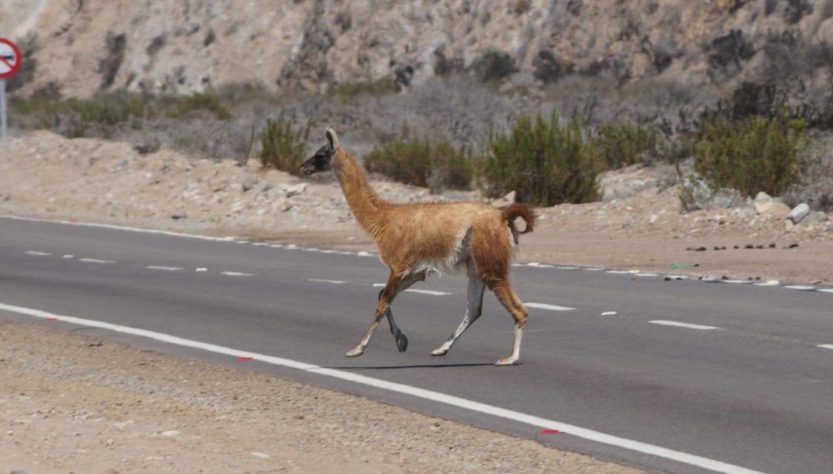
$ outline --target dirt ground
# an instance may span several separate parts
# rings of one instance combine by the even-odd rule
[[[0,472],[23,471],[28,473],[87,472],[113,473],[150,472],[333,472],[383,473],[480,472],[636,473],[640,471],[545,447],[541,444],[410,412],[404,409],[224,365],[187,360],[47,327],[47,323],[0,323]]]

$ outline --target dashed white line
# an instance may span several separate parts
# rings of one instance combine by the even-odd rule
[[[833,288],[820,288],[822,289],[817,289],[818,292],[829,293],[833,293]]]
[[[322,279],[314,278],[310,278],[306,281],[313,282],[326,283],[339,285],[347,283],[345,282],[347,281],[338,280]]]
[[[530,302],[526,302],[525,305],[532,308],[542,309],[554,311],[571,311],[576,309],[569,307],[547,304]]]
[[[580,267],[572,266],[557,266],[559,267],[555,267],[559,270],[576,270]]]
[[[755,283],[754,286],[768,287],[773,286],[777,286],[781,283],[777,280],[770,280],[763,282]]]
[[[34,256],[50,256],[53,254],[46,252],[36,251],[32,250],[28,250],[23,253]]]
[[[270,245],[270,248],[284,248],[284,245],[280,244],[274,244]]]
[[[833,350],[833,344],[821,344],[823,345],[818,345],[817,347],[825,349],[828,349]]]
[[[602,311],[601,316],[611,316],[619,314],[615,311],[608,311],[607,312],[603,312]]]
[[[609,274],[615,274],[619,275],[624,274],[628,274],[632,272],[621,270],[609,270],[605,272]]]
[[[66,254],[61,257],[64,259],[70,259],[74,258],[74,255],[70,254]]]
[[[747,280],[727,279],[726,280],[722,280],[721,279],[722,283],[731,284],[746,284],[751,282]]]
[[[543,264],[542,264],[538,262],[530,262],[526,265],[530,267],[545,268],[553,268],[554,266],[555,265]]]
[[[304,371],[310,373],[330,377],[463,409],[468,411],[510,420],[528,425],[538,429],[542,428],[555,430],[582,439],[643,453],[721,473],[732,474],[760,474],[759,472],[716,460],[612,435],[516,411],[414,386],[388,381],[337,369],[326,368],[299,361],[245,351],[157,332],[99,321],[48,313],[40,310],[9,305],[0,303],[0,310],[48,320],[56,319],[68,323],[87,327],[91,327],[153,340],[165,343],[236,357],[250,357],[260,362]]]
[[[406,292],[417,293],[430,295],[439,296],[450,295],[451,293],[450,292],[436,291],[432,290],[414,289],[408,289],[404,291]]]
[[[661,320],[653,320],[648,322],[653,324],[669,326],[700,330],[717,330],[721,328],[713,326],[694,324],[675,321]]]
[[[606,270],[604,268],[594,267],[586,267],[582,270],[594,272],[602,271]]]
[[[784,286],[784,288],[789,289],[803,291],[812,291],[816,289],[817,288],[813,286],[797,285],[792,285],[788,286]]]
[[[93,258],[80,258],[79,261],[81,262],[99,264],[112,264],[116,262],[112,260],[105,260]]]
[[[639,277],[655,277],[660,276],[656,273],[636,273],[635,275]]]
[[[195,268],[195,272],[207,272],[207,268],[203,267],[197,267],[199,268]]]
[[[224,271],[220,273],[227,276],[240,277],[247,276],[254,276],[254,275],[250,273],[238,272],[228,271]]]
[[[183,270],[183,267],[157,266],[151,265],[149,266],[144,267],[149,270],[166,271],[170,272],[179,271]]]
[[[372,256],[372,254],[366,251],[360,251],[355,254],[358,256],[364,257],[368,257]]]

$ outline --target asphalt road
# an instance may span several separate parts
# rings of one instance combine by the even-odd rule
[[[521,299],[532,304],[519,366],[501,368],[490,365],[512,349],[512,320],[489,292],[484,300],[484,313],[444,359],[429,354],[455,329],[465,311],[465,277],[450,274],[413,287],[436,293],[403,292],[392,306],[400,326],[411,342],[406,353],[399,353],[384,323],[361,358],[347,360],[342,354],[356,344],[371,319],[378,289],[372,285],[386,281],[386,268],[374,257],[244,243],[214,241],[112,229],[0,218],[0,303],[156,331],[185,338],[285,358],[413,386],[763,472],[802,473],[833,473],[833,293],[741,284],[719,284],[582,269],[523,265],[513,269],[513,284]],[[688,464],[566,434],[543,434],[528,424],[301,370],[252,362],[252,368],[535,440],[542,443],[660,472],[704,472]],[[89,328],[84,331],[168,352],[235,363],[218,355]],[[0,318],[14,320],[26,317],[0,308]],[[540,305],[554,305],[572,309],[556,311]]]

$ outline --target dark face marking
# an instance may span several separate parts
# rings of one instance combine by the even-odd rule
[[[303,175],[310,175],[315,173],[329,171],[332,167],[332,159],[335,153],[334,148],[329,144],[327,144],[318,149],[315,153],[302,164],[300,170]]]

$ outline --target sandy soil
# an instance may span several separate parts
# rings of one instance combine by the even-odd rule
[[[87,139],[72,140],[47,132],[35,132],[13,139],[8,150],[0,150],[0,213],[112,223],[196,233],[276,240],[327,247],[345,247],[372,250],[373,246],[354,221],[338,186],[332,181],[306,181],[278,171],[260,169],[256,162],[241,166],[234,163],[192,159],[165,149],[151,155],[140,155],[127,144]],[[603,182],[608,201],[538,209],[540,223],[533,234],[523,235],[518,260],[606,266],[613,268],[672,272],[674,263],[691,264],[686,272],[709,276],[833,284],[833,218],[816,212],[796,226],[784,221],[789,208],[780,204],[760,213],[751,204],[738,208],[681,213],[678,190],[668,169],[632,168],[607,174]],[[431,195],[424,189],[376,179],[371,182],[383,196],[397,201],[481,199],[475,191]]]
[[[0,472],[19,470],[30,473],[69,472],[129,473],[134,472],[330,472],[334,471],[372,473],[479,472],[638,473],[632,469],[545,447],[535,441],[518,439],[351,396],[227,366],[177,358],[46,327],[50,323],[28,324],[0,322],[0,460]]]

